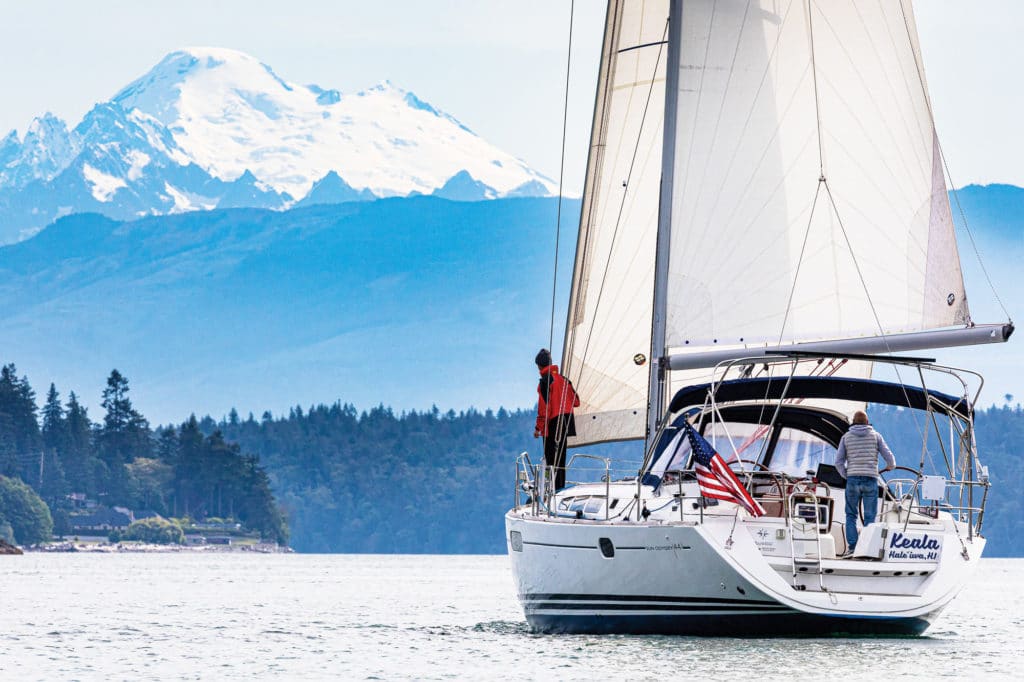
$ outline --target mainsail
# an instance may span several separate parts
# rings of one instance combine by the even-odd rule
[[[614,1],[609,3],[563,362],[584,403],[577,413],[578,444],[645,437],[652,363],[659,357],[725,347],[757,348],[800,342],[906,333],[970,323],[939,149],[909,0],[875,3],[846,0],[704,0]],[[655,279],[663,281],[662,309],[654,310]],[[679,45],[667,47],[670,9]],[[656,278],[656,244],[668,263]],[[665,346],[652,348],[652,328]]]

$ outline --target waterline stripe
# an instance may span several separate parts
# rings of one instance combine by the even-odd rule
[[[660,604],[592,603],[581,603],[540,602],[525,605],[526,611],[549,610],[622,611],[639,612],[656,611],[685,613],[726,614],[733,615],[737,613],[759,614],[766,613],[795,613],[796,611],[782,605],[756,607],[732,606]]]
[[[525,601],[606,601],[629,602],[656,602],[694,604],[723,604],[753,606],[778,606],[779,602],[772,600],[758,600],[734,598],[662,596],[642,595],[612,595],[590,594],[534,593],[521,593],[518,598]]]

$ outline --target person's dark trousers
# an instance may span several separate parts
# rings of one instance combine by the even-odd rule
[[[856,546],[858,539],[857,519],[860,504],[863,500],[864,527],[874,522],[877,514],[878,498],[878,478],[873,476],[849,476],[846,482],[845,491],[846,509],[846,534],[848,550],[852,552]]]
[[[565,462],[568,436],[573,435],[571,427],[571,415],[561,415],[548,421],[547,430],[548,435],[544,439],[545,464],[554,468],[554,490],[558,491],[565,487],[566,472],[565,467]]]

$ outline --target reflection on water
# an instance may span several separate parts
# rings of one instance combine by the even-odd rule
[[[506,557],[182,554],[168,555],[75,555],[29,554],[0,560],[0,584],[4,589],[0,623],[0,679],[164,679],[168,678],[241,679],[256,677],[320,679],[479,679],[515,677],[519,679],[652,679],[685,674],[701,679],[720,677],[790,679],[804,671],[813,677],[860,679],[884,677],[1015,677],[1024,622],[1024,560],[984,560],[977,579],[924,637],[905,639],[714,639],[642,636],[536,635],[526,626],[514,594]]]

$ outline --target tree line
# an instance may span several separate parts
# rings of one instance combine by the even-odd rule
[[[204,434],[194,416],[180,425],[154,428],[130,401],[128,379],[115,369],[110,374],[102,393],[103,420],[95,424],[73,391],[64,402],[55,386],[51,383],[41,410],[36,404],[36,394],[27,377],[18,377],[14,363],[0,367],[0,475],[8,480],[3,490],[21,490],[11,481],[19,481],[36,493],[49,509],[54,534],[69,532],[75,497],[89,499],[109,507],[120,506],[177,518],[232,517],[269,540],[287,543],[288,527],[271,491],[269,477],[255,456],[244,453],[216,430]]]
[[[291,408],[287,414],[240,415],[234,410],[221,419],[191,417],[181,425],[153,428],[128,400],[128,382],[119,372],[112,372],[103,393],[104,419],[94,424],[74,393],[64,402],[52,385],[42,409],[37,411],[31,386],[9,365],[0,371],[0,475],[19,479],[39,493],[54,512],[53,523],[58,530],[68,509],[64,501],[70,492],[83,492],[107,504],[152,509],[166,516],[235,517],[268,538],[283,539],[290,531],[290,545],[302,552],[504,553],[504,514],[513,502],[516,455],[526,450],[539,462],[540,443],[532,438],[534,410],[395,411],[382,405],[363,412],[346,403]],[[976,432],[981,461],[989,467],[992,482],[983,529],[989,543],[985,556],[1012,556],[1024,554],[1024,503],[1018,492],[1024,485],[1024,462],[1016,453],[1024,437],[1024,410],[1007,404],[977,411]],[[901,464],[916,468],[921,454],[920,433],[910,411],[876,406],[869,411],[873,423],[885,436]],[[635,443],[589,447],[584,450],[622,462],[638,459]],[[22,488],[0,485],[0,498],[24,495]]]
[[[501,553],[505,552],[504,515],[513,502],[516,455],[529,450],[535,463],[541,459],[540,442],[532,438],[534,410],[456,411],[395,412],[381,405],[363,413],[347,403],[292,408],[287,415],[240,418],[233,410],[224,420],[202,419],[199,427],[206,433],[219,433],[259,456],[287,513],[295,550],[310,552]],[[980,457],[991,473],[992,487],[989,495],[983,531],[989,541],[985,556],[1024,555],[1024,507],[1018,491],[1024,488],[1024,464],[1016,452],[1024,439],[1024,411],[1009,404],[977,411],[976,432]],[[900,464],[917,469],[921,452],[921,435],[910,410],[873,405],[871,419],[896,452]],[[612,443],[579,450],[612,458],[622,473],[641,456],[636,443]]]
[[[513,502],[515,455],[537,445],[532,436],[533,411],[517,410],[442,412],[437,409],[399,413],[381,405],[362,413],[350,404],[339,403],[292,408],[287,415],[240,418],[234,411],[218,422],[207,418],[199,423],[205,433],[222,432],[225,438],[239,443],[244,450],[255,453],[268,471],[281,504],[287,510],[293,548],[300,552],[407,553],[504,553],[504,514]]]

